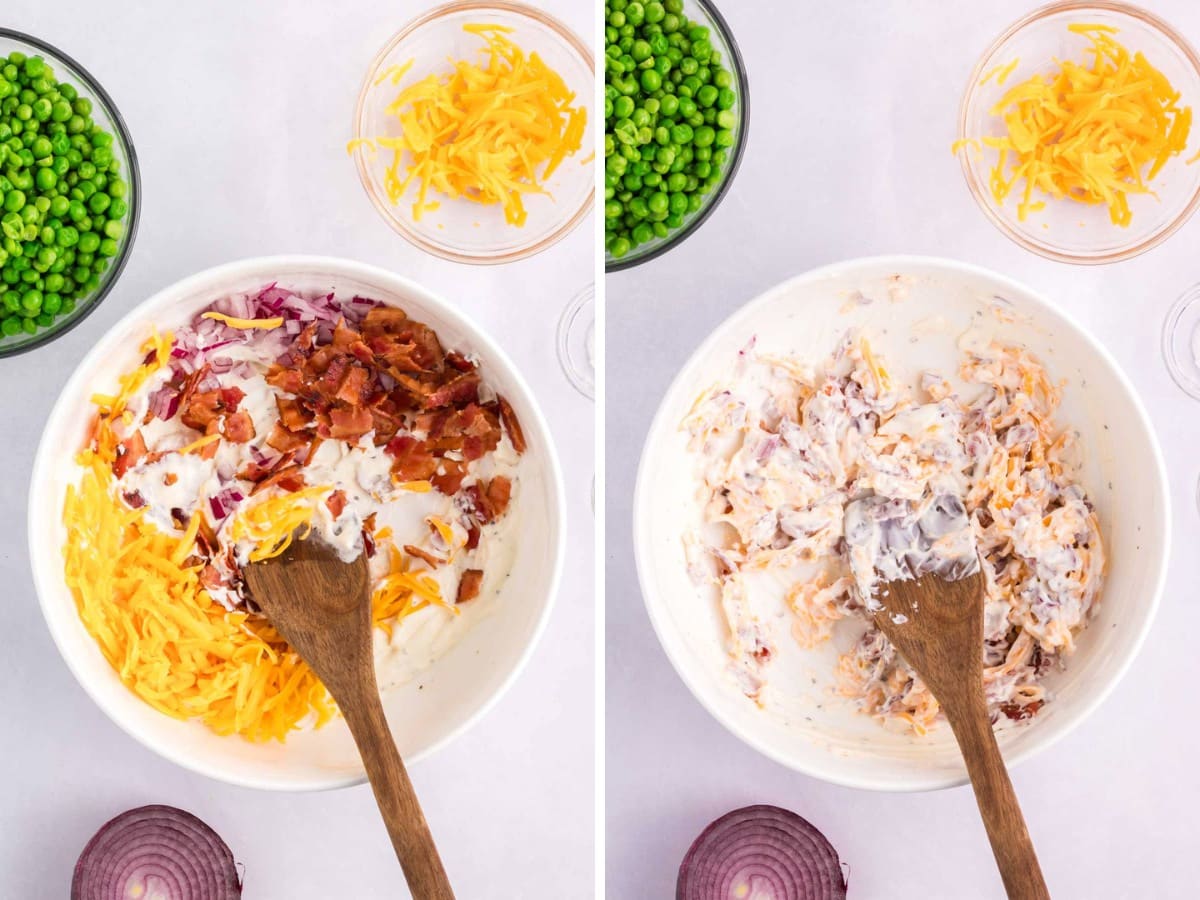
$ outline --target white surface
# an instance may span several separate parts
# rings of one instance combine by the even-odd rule
[[[737,308],[776,282],[830,261],[875,253],[910,252],[951,256],[997,269],[1059,302],[1110,349],[1138,389],[1159,432],[1170,472],[1175,536],[1167,592],[1142,653],[1113,695],[1071,735],[1012,774],[1053,895],[1074,900],[1193,897],[1195,812],[1200,793],[1200,767],[1196,766],[1195,634],[1200,625],[1195,585],[1200,575],[1196,490],[1200,409],[1170,380],[1158,351],[1161,322],[1177,295],[1200,278],[1195,261],[1200,219],[1150,254],[1120,265],[1088,270],[1045,261],[1009,242],[977,211],[950,150],[961,90],[979,52],[1033,2],[952,4],[933,0],[807,4],[761,0],[722,5],[748,61],[752,109],[748,153],[730,195],[695,237],[660,260],[608,279],[607,348],[627,361],[608,367],[607,558],[607,881],[610,900],[670,897],[679,860],[707,822],[735,806],[766,802],[792,808],[822,829],[850,866],[851,897],[867,900],[993,900],[1004,896],[969,788],[914,795],[879,794],[831,786],[792,772],[741,744],[696,702],[671,667],[649,625],[633,570],[630,533],[632,486],[643,435],[670,380],[709,331]],[[1182,0],[1157,0],[1149,6],[1200,42],[1200,7]]]
[[[324,257],[275,256],[228,264],[196,274],[157,293],[114,327],[81,363],[51,413],[34,466],[29,496],[44,499],[29,510],[30,556],[38,596],[56,644],[83,687],[123,729],[164,756],[195,771],[239,785],[282,790],[321,790],[362,782],[365,777],[361,759],[344,719],[292,735],[285,743],[244,741],[218,735],[198,721],[175,721],[149,706],[125,686],[79,618],[73,594],[64,582],[61,548],[69,538],[60,513],[69,485],[78,485],[81,471],[70,448],[84,446],[94,411],[93,394],[117,392],[119,378],[141,362],[146,337],[185,325],[218,298],[260,290],[266,283],[344,299],[361,296],[396,305],[435,330],[443,345],[478,359],[483,381],[511,402],[529,444],[515,471],[514,501],[506,539],[516,543],[510,569],[502,554],[484,563],[485,580],[480,607],[462,607],[458,640],[415,677],[383,692],[384,711],[403,758],[412,766],[460,736],[502,696],[532,654],[551,612],[565,544],[560,476],[545,422],[525,385],[503,353],[448,302],[383,269]],[[389,672],[377,657],[377,679],[386,686]]]
[[[770,621],[770,603],[756,602],[775,652],[759,708],[729,671],[729,630],[716,586],[697,587],[690,575],[683,540],[702,532],[706,519],[697,491],[698,454],[689,449],[691,434],[679,426],[706,392],[729,381],[740,352],[753,341],[756,353],[814,363],[826,359],[851,328],[860,331],[897,384],[915,385],[927,370],[946,374],[965,399],[973,395],[955,374],[964,358],[958,340],[968,329],[976,339],[1026,347],[1045,365],[1052,381],[1067,380],[1055,423],[1077,433],[1083,457],[1080,478],[1104,528],[1106,580],[1102,619],[1081,634],[1066,672],[1049,672],[1043,683],[1056,699],[1027,727],[1002,729],[998,739],[1007,760],[1026,759],[1063,736],[1090,714],[1129,668],[1152,622],[1165,571],[1170,524],[1167,479],[1150,426],[1132,391],[1103,351],[1048,303],[1016,283],[974,266],[903,256],[836,263],[770,290],[724,323],[688,362],[663,403],[647,444],[635,496],[634,531],[639,574],[652,622],[671,659],[698,699],[734,733],[784,765],[846,786],[888,790],[924,790],[967,782],[967,773],[950,729],[940,728],[924,738],[882,727],[837,692],[835,673],[840,657],[864,632],[858,616],[838,624],[830,641],[805,650],[792,638],[792,615]],[[1004,299],[1004,322],[992,314],[997,296]],[[872,299],[866,306],[847,301],[853,296]],[[898,293],[894,277],[905,279]]]
[[[396,270],[458,304],[499,342],[529,382],[551,425],[564,466],[569,528],[566,576],[548,629],[522,678],[476,728],[411,773],[460,897],[553,898],[578,895],[592,880],[593,783],[591,478],[593,406],[572,389],[555,360],[554,331],[564,304],[593,277],[592,234],[585,226],[542,256],[497,270],[465,267],[427,257],[395,236],[372,208],[345,153],[355,98],[365,66],[391,33],[428,5],[420,2],[161,5],[72,3],[66,8],[18,0],[5,4],[3,24],[38,35],[72,54],[106,86],[125,116],[141,160],[145,203],[137,243],[123,280],[95,314],[67,337],[29,355],[0,362],[4,382],[2,455],[9,474],[0,491],[7,524],[0,536],[5,631],[0,658],[0,770],[4,776],[0,816],[0,896],[55,900],[66,895],[76,855],[102,821],[129,807],[156,801],[181,806],[211,823],[245,865],[248,899],[408,896],[368,787],[299,796],[235,788],[189,773],[145,749],[111,723],[75,682],[51,642],[33,593],[25,544],[26,491],[35,447],[46,415],[73,367],[100,335],[138,302],[185,275],[228,260],[272,253],[328,252]],[[543,4],[590,38],[591,10],[576,3],[546,0]]]

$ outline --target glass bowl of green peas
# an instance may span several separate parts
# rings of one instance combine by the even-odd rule
[[[123,270],[136,234],[139,212],[140,184],[136,155],[127,128],[111,98],[83,67],[54,46],[26,34],[0,27],[0,357],[16,355],[48,343],[86,318],[110,291]]]
[[[729,190],[739,167],[747,137],[749,120],[748,81],[741,53],[725,20],[711,0],[605,0],[605,138],[604,203],[606,271],[614,272],[650,261],[683,242],[707,220]]]

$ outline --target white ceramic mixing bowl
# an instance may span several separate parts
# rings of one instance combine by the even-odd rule
[[[29,517],[30,552],[36,586],[47,623],[63,657],[84,689],[122,729],[166,758],[205,775],[245,786],[285,790],[327,789],[364,781],[362,764],[345,723],[339,718],[320,729],[295,733],[284,743],[255,744],[238,737],[220,737],[198,722],[179,722],[152,709],[123,685],[81,623],[63,577],[62,547],[66,538],[61,514],[66,488],[81,474],[74,460],[94,411],[89,398],[96,392],[113,392],[117,377],[140,362],[138,349],[151,330],[175,327],[191,319],[204,305],[232,292],[255,290],[274,281],[291,289],[333,291],[340,296],[357,294],[400,306],[435,329],[446,346],[477,355],[485,379],[512,403],[529,443],[521,475],[519,550],[498,607],[417,679],[384,692],[385,711],[402,754],[411,764],[430,754],[466,730],[498,700],[529,658],[549,616],[559,579],[564,548],[564,503],[560,472],[548,428],[527,386],[501,348],[450,304],[404,278],[378,268],[338,259],[300,255],[246,260],[207,270],[170,286],[136,308],[97,343],[68,382],[48,420],[34,466]]]
[[[1065,670],[1046,677],[1054,698],[1028,724],[1000,729],[999,741],[1008,763],[1020,762],[1063,736],[1099,706],[1132,662],[1152,622],[1165,579],[1170,538],[1168,483],[1160,450],[1144,408],[1111,356],[1070,318],[1030,289],[984,269],[946,260],[898,256],[851,261],[816,270],[779,286],[751,302],[718,327],[693,355],[670,388],[651,427],[642,457],[634,506],[635,544],[640,581],[648,611],[667,655],[698,700],[735,735],[781,764],[833,783],[883,790],[935,789],[966,782],[966,773],[949,728],[943,725],[923,739],[890,731],[832,694],[833,662],[850,641],[844,622],[834,640],[812,651],[790,646],[772,663],[770,700],[763,709],[744,696],[726,670],[725,626],[714,597],[688,578],[682,536],[699,518],[695,470],[680,423],[701,391],[730,372],[736,352],[757,336],[759,349],[821,361],[849,327],[863,328],[896,377],[908,378],[929,367],[953,376],[960,356],[954,341],[973,322],[993,325],[996,336],[1026,345],[1043,361],[1053,380],[1067,380],[1058,424],[1079,430],[1084,456],[1083,483],[1098,511],[1110,562],[1097,618],[1082,634]]]

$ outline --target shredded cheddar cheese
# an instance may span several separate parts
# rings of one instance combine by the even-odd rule
[[[230,327],[243,330],[258,329],[269,330],[283,325],[284,321],[283,317],[277,317],[257,319],[240,318],[227,315],[214,311],[203,312],[202,318],[218,320]]]
[[[419,186],[413,208],[414,220],[439,206],[429,196],[430,192],[487,205],[502,205],[507,223],[521,227],[528,218],[522,195],[547,192],[544,185],[564,160],[581,150],[588,114],[559,74],[549,67],[536,52],[527,54],[506,35],[513,30],[505,26],[469,24],[463,30],[485,40],[480,62],[454,61],[452,73],[432,74],[403,88],[386,110],[396,121],[401,136],[379,136],[349,142],[349,153],[362,146],[373,153],[381,149],[392,152],[383,183],[390,202],[398,204],[413,183]],[[411,62],[382,72],[375,85],[387,78],[397,85],[411,67]]]
[[[222,435],[215,433],[214,434],[206,435],[180,448],[177,452],[182,455],[188,454],[203,448],[220,440]]]
[[[120,378],[117,394],[93,396],[98,409],[87,444],[77,457],[83,476],[66,491],[62,517],[70,536],[64,547],[64,576],[82,623],[123,683],[150,706],[178,720],[197,719],[219,735],[240,735],[252,741],[282,740],[307,721],[318,727],[333,717],[337,708],[316,676],[263,617],[240,610],[229,611],[212,599],[203,586],[195,547],[203,513],[192,514],[181,536],[163,532],[139,509],[132,509],[119,501],[113,467],[122,437],[112,427],[127,418],[129,397],[167,362],[172,344],[171,334],[153,336],[143,345],[144,363]],[[315,487],[258,501],[232,523],[236,533],[259,542],[250,559],[264,559],[284,552],[296,530],[312,523],[312,502],[331,488]],[[433,604],[458,612],[442,599],[438,583],[426,575],[410,572],[410,560],[392,546],[388,574],[373,597],[373,623],[390,634],[395,621]],[[180,452],[187,452],[220,437],[205,436]]]
[[[1085,62],[1056,61],[1056,71],[1049,75],[1036,74],[1009,89],[989,112],[1003,121],[1003,136],[982,138],[983,144],[999,152],[990,176],[990,191],[998,206],[1017,191],[1019,221],[1045,207],[1045,201],[1035,196],[1106,206],[1112,223],[1125,228],[1132,220],[1129,195],[1154,194],[1149,185],[1166,163],[1187,148],[1192,118],[1191,108],[1179,106],[1180,94],[1167,79],[1140,51],[1132,53],[1114,38],[1115,28],[1092,24],[1072,24],[1069,30],[1090,40]],[[1006,76],[1014,63],[993,71]],[[966,144],[959,140],[953,148],[957,154]]]
[[[378,626],[390,637],[394,625],[408,615],[432,605],[440,605],[458,616],[460,610],[443,599],[437,581],[428,575],[411,571],[410,562],[394,545],[389,545],[390,574],[385,577],[373,593],[372,600],[373,616]]]
[[[301,537],[306,536],[310,530],[314,511],[311,501],[334,490],[328,486],[316,486],[293,492],[270,497],[241,510],[232,524],[231,533],[236,542],[248,540],[257,545],[249,554],[249,561],[257,562],[279,556],[290,546],[297,531],[301,532]]]
[[[426,480],[416,481],[398,481],[394,479],[393,482],[398,489],[416,493],[427,493],[431,492],[433,488],[432,483]]]

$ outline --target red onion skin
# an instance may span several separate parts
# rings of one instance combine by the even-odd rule
[[[168,900],[238,900],[242,894],[242,885],[232,853],[224,842],[208,825],[190,813],[169,806],[153,805],[130,810],[112,819],[99,830],[84,849],[75,867],[70,900],[130,900],[134,887],[140,885],[146,897],[152,887]]]
[[[836,851],[816,828],[798,815],[774,806],[758,805],[735,810],[711,823],[694,842],[681,864],[677,883],[676,900],[741,900],[746,897],[765,898],[772,900],[846,900],[846,883]]]

